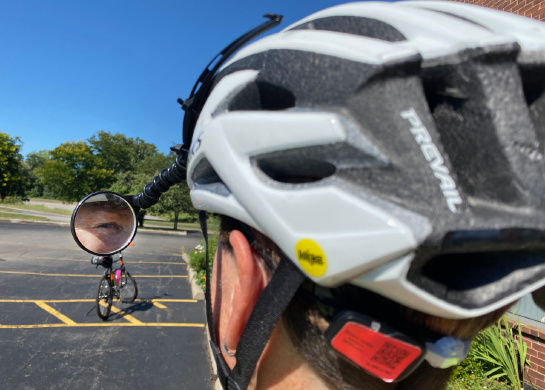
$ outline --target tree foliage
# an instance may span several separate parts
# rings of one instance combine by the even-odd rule
[[[129,172],[135,172],[144,160],[157,155],[157,149],[155,145],[146,142],[139,138],[126,137],[125,135],[118,133],[114,134],[101,130],[87,140],[97,158],[101,161],[104,166],[112,170],[116,173]],[[112,176],[109,184],[113,184],[116,176]]]
[[[477,359],[481,361],[485,370],[485,375],[490,378],[507,382],[512,389],[522,390],[524,387],[526,369],[531,366],[527,354],[527,345],[522,336],[521,324],[518,320],[516,326],[510,324],[505,314],[497,323],[481,332],[476,339],[476,346],[475,355]]]
[[[162,194],[157,204],[153,206],[151,211],[158,214],[164,214],[173,213],[174,221],[174,229],[177,229],[178,219],[181,213],[192,215],[196,217],[196,212],[191,203],[189,193],[189,189],[185,181],[171,187],[168,191]],[[168,155],[161,155],[146,159],[140,172],[148,177],[144,185],[147,183],[163,169],[169,167],[175,160],[176,155],[173,152]],[[142,186],[140,190],[144,187]]]
[[[105,188],[113,175],[113,169],[108,169],[98,157],[93,152],[90,146],[83,141],[73,142],[65,142],[50,152],[47,160],[43,162],[35,169],[35,173],[45,187],[48,187],[52,194],[58,199],[66,201],[77,201],[89,193]]]
[[[7,133],[0,132],[0,199],[4,199],[6,196],[23,195],[28,185],[28,175],[26,174],[22,156],[20,150],[22,143],[19,137],[10,137]]]
[[[175,156],[173,153],[166,155],[157,152],[155,155],[146,157],[138,166],[136,170],[132,172],[125,172],[117,175],[117,179],[109,190],[123,194],[136,194],[141,192],[146,184],[151,182],[153,178],[163,169],[168,167],[174,162]],[[161,195],[159,202],[150,209],[151,212],[157,214],[172,214],[174,218],[174,229],[177,229],[178,221],[180,214],[184,213],[196,217],[196,212],[192,206],[189,195],[189,189],[185,181],[181,183],[173,186],[166,192]]]
[[[24,164],[31,186],[30,193],[34,196],[44,196],[67,201],[77,201],[89,193],[101,190],[109,190],[125,195],[137,194],[163,169],[171,165],[175,158],[174,152],[168,155],[158,152],[156,146],[141,139],[128,137],[122,134],[99,131],[85,141],[66,142],[50,151],[45,150],[29,153]],[[169,191],[161,196],[159,203],[148,210],[153,213],[170,215],[174,217],[176,227],[179,216],[183,213],[197,216],[190,203],[188,185],[184,183],[172,187]],[[146,210],[138,217],[143,218]]]
[[[29,172],[29,179],[30,183],[28,195],[35,197],[54,197],[49,188],[45,186],[36,174],[36,169],[42,166],[49,158],[49,151],[45,150],[40,150],[42,151],[28,153],[26,157],[25,162]]]
[[[104,131],[99,131],[86,141],[67,142],[50,151],[42,151],[30,153],[26,162],[31,171],[30,179],[33,184],[31,193],[36,196],[48,196],[67,201],[78,200],[85,195],[91,192],[107,189],[112,186],[121,178],[134,176],[137,172],[138,167],[148,158],[152,158],[158,154],[156,146],[137,138],[131,138],[119,133],[114,134]]]
[[[159,214],[164,214],[172,212],[174,217],[174,229],[176,230],[180,214],[183,213],[196,216],[197,214],[191,203],[189,195],[189,189],[185,181],[171,187],[167,192],[163,193],[158,203],[153,206],[153,211]]]

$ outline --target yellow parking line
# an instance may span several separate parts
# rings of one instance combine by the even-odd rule
[[[152,300],[152,304],[157,307],[161,309],[167,309],[167,306],[163,305],[160,303]]]
[[[143,323],[125,312],[125,311],[119,309],[114,306],[112,306],[110,310],[117,314],[118,314],[128,321],[133,324],[137,324],[139,325],[143,324]],[[105,306],[103,302],[101,300],[100,305],[101,303],[104,307]]]
[[[76,323],[66,316],[59,312],[55,309],[42,301],[35,301],[35,304],[49,313],[56,317],[63,322],[68,325],[75,325]]]
[[[85,262],[91,262],[88,260],[70,259],[64,258],[52,257],[34,256],[21,256],[21,258],[38,259],[46,259],[55,260],[66,261]]]
[[[76,323],[72,325],[62,323],[54,324],[21,325],[0,325],[0,329],[25,329],[48,328],[82,327],[192,327],[203,328],[206,324],[194,323],[142,323],[138,324],[132,323],[124,323],[104,322],[102,323]]]
[[[89,302],[95,302],[95,299],[74,299],[62,300],[56,299],[48,300],[16,299],[0,299],[0,303],[34,303],[38,301],[46,303],[66,303]],[[190,303],[195,303],[199,300],[191,299],[158,299],[150,299],[152,300],[144,299],[136,299],[135,302],[140,301],[147,302],[145,301],[158,302],[167,302]]]
[[[192,299],[152,299],[152,302],[198,302],[198,300]]]
[[[95,302],[95,299],[82,299],[60,300],[45,300],[19,299],[0,299],[0,303],[34,303],[38,301],[46,303],[60,303],[79,302]]]
[[[0,273],[9,274],[20,274],[29,275],[48,276],[52,276],[75,277],[90,277],[97,278],[101,275],[70,274],[56,274],[42,273],[34,272],[12,271],[0,271]],[[187,278],[189,275],[132,275],[136,278]]]
[[[145,261],[131,261],[127,263],[130,264],[162,264],[181,265],[185,265],[188,263],[184,262],[163,262]]]
[[[22,274],[29,275],[50,276],[62,276],[83,277],[93,277],[95,278],[99,276],[97,275],[86,275],[66,274],[52,274],[33,272],[13,271],[0,271],[0,273],[9,274]]]
[[[136,252],[133,254],[141,255],[154,256],[158,255],[156,253],[140,252]],[[182,257],[182,254],[176,253],[166,253],[163,255],[171,256],[175,256]]]
[[[40,256],[21,256],[21,258],[38,259],[57,260],[62,261],[85,262],[89,262],[90,264],[90,260],[86,260],[67,258],[50,257]],[[181,265],[185,265],[188,263],[184,262],[165,262],[143,261],[131,261],[128,263],[133,264],[168,264]],[[171,254],[170,254],[170,256],[176,256]]]
[[[187,275],[131,275],[134,276],[136,278],[152,278],[157,277],[162,278],[166,278],[170,277],[175,278],[186,278],[189,276]]]
[[[196,323],[146,323],[142,322],[118,308],[114,306],[110,307],[112,311],[128,321],[127,323],[106,322],[102,323],[77,323],[61,313],[46,303],[66,303],[89,302],[95,302],[95,299],[43,300],[2,299],[0,299],[0,303],[33,303],[52,315],[59,319],[63,323],[51,324],[17,325],[4,325],[0,324],[0,329],[26,329],[49,328],[74,327],[97,327],[112,326],[119,327],[126,326],[157,327],[197,327],[202,328],[206,324]],[[158,302],[188,303],[195,303],[199,300],[189,299],[138,299],[134,301],[152,302],[155,306],[166,309],[167,307]]]

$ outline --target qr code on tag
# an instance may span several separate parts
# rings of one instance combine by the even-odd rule
[[[409,351],[405,349],[400,348],[392,343],[387,342],[382,345],[381,349],[376,352],[371,358],[371,362],[372,361],[378,364],[386,367],[390,369],[394,369],[409,355]]]

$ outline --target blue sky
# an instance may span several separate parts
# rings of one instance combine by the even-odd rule
[[[181,143],[183,113],[176,101],[177,97],[187,98],[196,79],[210,60],[234,39],[264,21],[262,15],[272,12],[284,15],[284,23],[273,32],[311,13],[343,2],[320,0],[246,0],[242,1],[134,0],[99,1],[75,0],[50,1],[36,0],[15,1],[0,0],[0,130],[23,141],[22,154],[45,149],[50,150],[66,141],[86,139],[101,129],[138,138],[154,144],[165,154],[174,143]]]

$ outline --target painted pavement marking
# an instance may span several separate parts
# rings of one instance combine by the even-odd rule
[[[58,311],[44,302],[42,301],[35,301],[34,303],[47,312],[51,314],[60,320],[64,323],[68,325],[74,325],[77,323],[69,318]]]
[[[112,305],[110,310],[119,315],[124,319],[128,321],[133,324],[142,325],[143,323],[130,315],[123,310],[119,309],[116,307]],[[105,303],[101,301],[100,300],[100,304],[105,307],[107,307]]]
[[[40,256],[20,256],[21,258],[38,259],[57,260],[61,261],[84,262],[89,262],[90,264],[90,260],[86,260],[67,258],[50,257]],[[158,264],[181,265],[185,265],[188,263],[184,262],[166,262],[144,261],[131,261],[128,263],[133,264]],[[174,256],[183,256],[181,255],[171,255]]]
[[[80,274],[62,274],[33,272],[17,271],[0,271],[0,274],[22,274],[26,275],[49,276],[56,276],[56,277],[60,276],[67,277],[91,277],[96,278],[100,275],[92,274],[94,275]],[[187,278],[189,275],[132,275],[133,277],[138,278]]]
[[[74,327],[146,327],[193,327],[202,328],[206,325],[203,323],[175,323],[143,322],[128,314],[123,310],[113,306],[110,309],[128,322],[111,322],[89,323],[77,323],[57,310],[47,303],[63,303],[86,302],[95,302],[95,299],[74,299],[62,300],[58,299],[44,300],[14,299],[0,299],[0,303],[33,303],[58,319],[63,323],[49,324],[36,324],[16,325],[0,324],[0,329],[26,329],[49,328]],[[159,302],[184,303],[195,303],[199,300],[191,299],[136,299],[135,302],[150,302],[154,305],[160,308],[166,309],[168,308]]]

